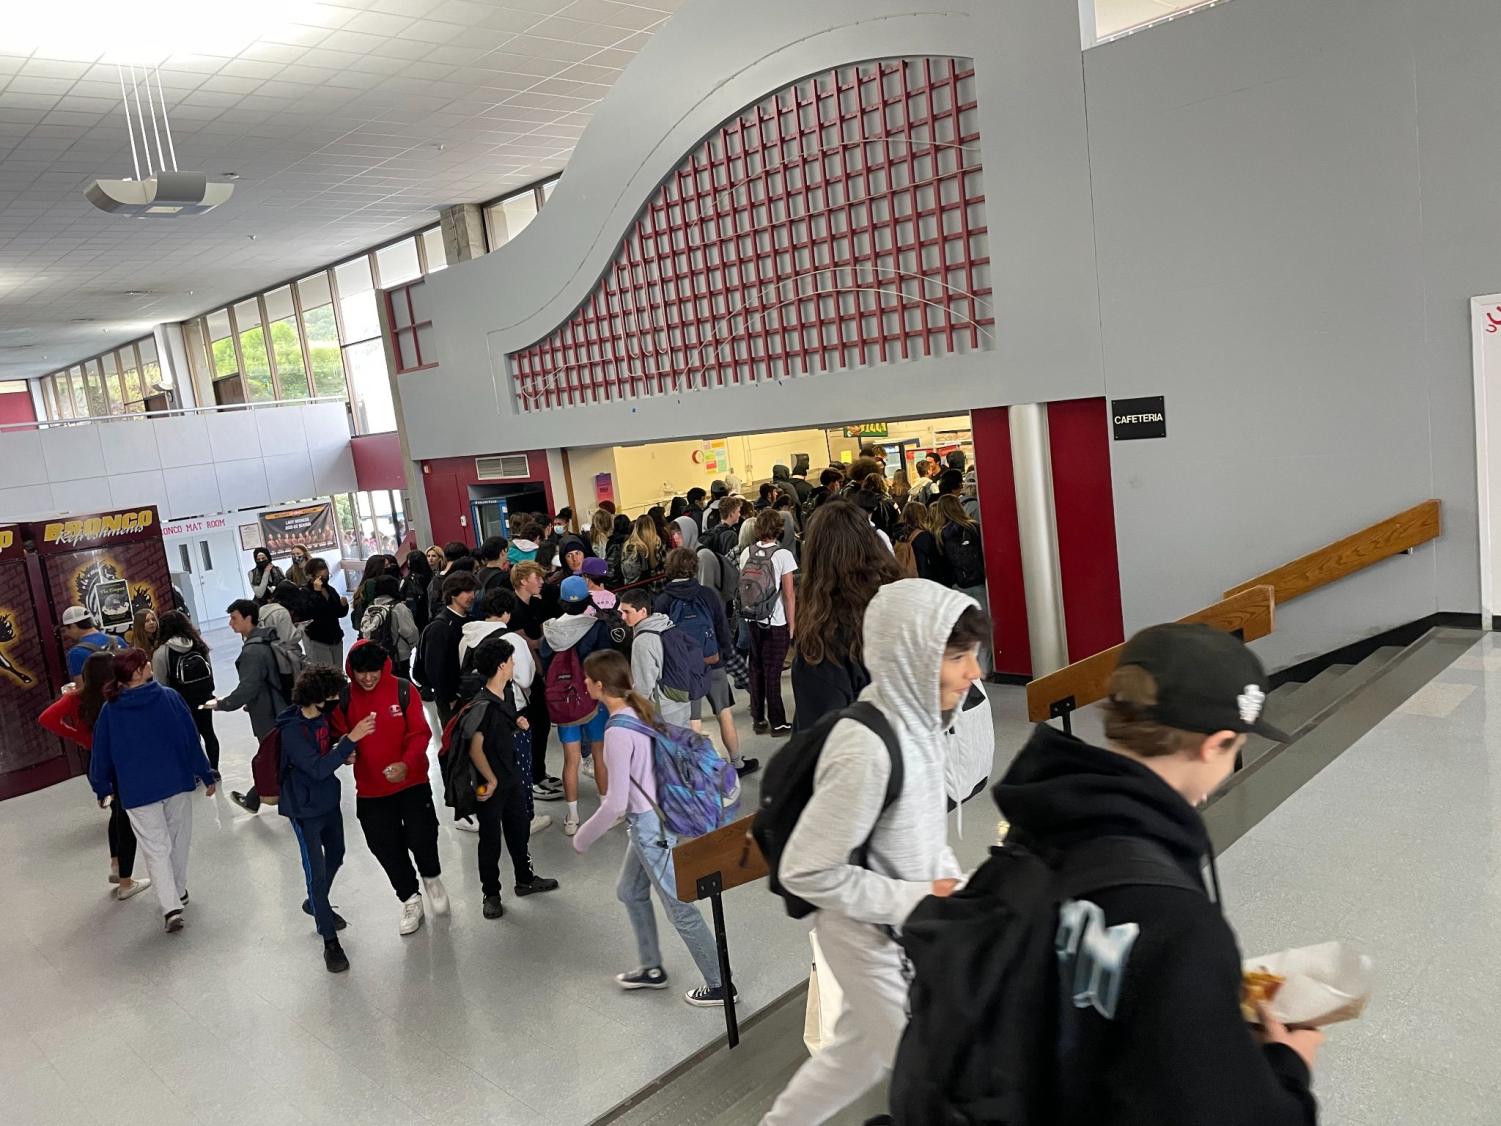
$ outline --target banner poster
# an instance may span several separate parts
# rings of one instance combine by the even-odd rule
[[[337,549],[339,545],[333,506],[329,501],[260,514],[258,520],[263,544],[273,557],[290,556],[295,545],[304,545],[314,554],[322,550]]]
[[[41,560],[56,620],[71,605],[83,605],[105,632],[122,636],[130,627],[136,612],[150,609],[160,614],[172,608],[170,576],[157,509],[149,507],[34,523],[26,529]]]
[[[36,718],[52,700],[44,664],[43,625],[39,622],[27,574],[21,529],[15,526],[0,526],[0,776],[64,756],[60,742],[37,725]]]

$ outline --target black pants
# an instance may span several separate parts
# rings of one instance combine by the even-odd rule
[[[509,789],[500,791],[489,799],[478,803],[477,816],[479,826],[478,865],[483,895],[487,897],[500,894],[499,862],[502,836],[510,856],[518,884],[531,883],[534,873],[529,854],[530,822],[523,785],[513,784]]]
[[[753,723],[769,722],[774,728],[787,723],[781,688],[781,679],[789,644],[789,627],[751,623],[750,689],[750,709]]]
[[[191,712],[212,769],[216,771],[219,769],[220,745],[213,727],[213,711],[194,707]]]
[[[357,797],[356,812],[368,846],[384,870],[399,900],[405,902],[418,892],[417,872],[429,880],[442,874],[438,851],[438,821],[430,784],[426,780],[387,797]],[[412,858],[417,861],[414,872]]]
[[[137,848],[137,841],[126,812],[119,800],[117,794],[110,807],[107,831],[110,856],[118,860],[118,873],[121,878],[130,878],[133,874],[133,869]]]

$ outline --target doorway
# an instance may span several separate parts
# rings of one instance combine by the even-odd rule
[[[1472,298],[1471,306],[1477,483],[1482,627],[1489,629],[1493,624],[1501,597],[1501,293]]]
[[[226,607],[233,601],[245,597],[245,585],[238,566],[239,555],[233,531],[180,537],[174,541],[169,559],[175,575],[182,577],[180,588],[195,623],[201,630],[221,625],[227,621]]]

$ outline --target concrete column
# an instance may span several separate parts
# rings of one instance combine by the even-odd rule
[[[181,408],[193,408],[199,405],[188,357],[182,323],[165,323],[156,326],[153,330],[164,385],[169,381],[175,396],[176,405]]]
[[[1019,537],[1033,677],[1042,677],[1069,664],[1055,513],[1046,404],[1011,405],[1009,415]]]
[[[452,265],[483,256],[487,251],[483,211],[477,203],[453,204],[440,212],[440,221],[447,264]]]

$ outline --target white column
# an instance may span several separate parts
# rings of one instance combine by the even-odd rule
[[[1069,664],[1053,491],[1046,404],[1012,405],[1008,411],[1017,506],[1017,515],[1033,677],[1042,677]]]

